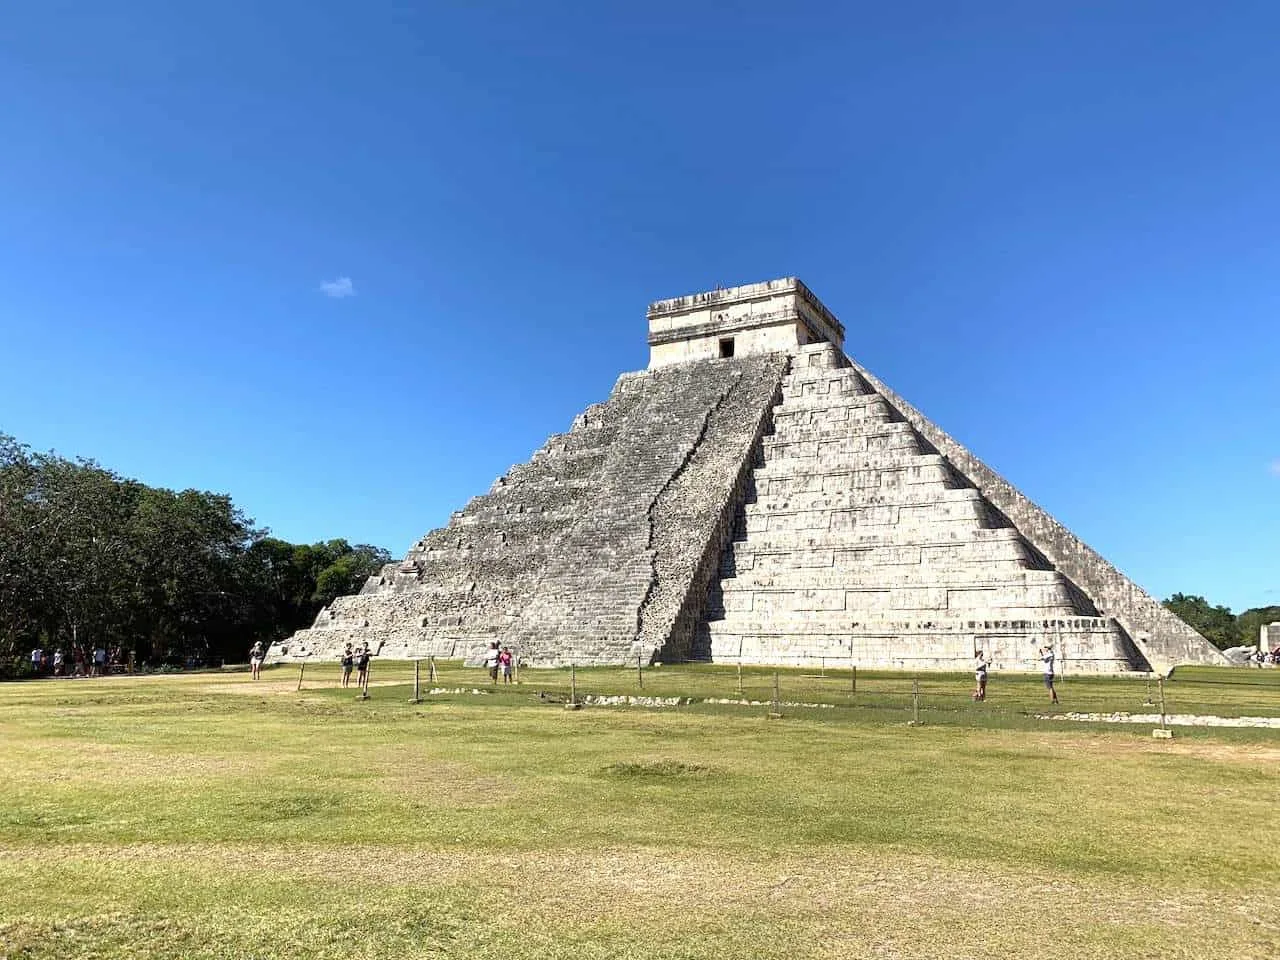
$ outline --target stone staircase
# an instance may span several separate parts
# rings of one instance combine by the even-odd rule
[[[1134,669],[1142,660],[1115,622],[1101,615],[1081,592],[1050,564],[830,344],[803,347],[782,387],[782,402],[772,410],[773,434],[761,440],[761,462],[749,479],[747,497],[736,518],[735,537],[725,551],[694,652],[713,659],[758,663],[850,662],[865,666],[928,669],[967,669],[976,647],[994,655],[996,668],[1033,669],[1038,647],[1051,642],[1070,668],[1084,673]]]

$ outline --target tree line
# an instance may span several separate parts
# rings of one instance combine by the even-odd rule
[[[1262,625],[1280,621],[1280,606],[1270,606],[1251,608],[1237,615],[1226,606],[1210,604],[1203,596],[1176,593],[1163,602],[1166,607],[1221,650],[1236,646],[1257,646]]]
[[[172,491],[124,478],[92,461],[37,452],[0,432],[0,674],[22,671],[32,648],[61,649],[68,658],[100,646],[132,653],[137,662],[153,665],[241,661],[255,639],[268,644],[312,623],[320,608],[338,596],[357,591],[367,577],[391,559],[386,549],[339,540],[297,545],[271,536],[238,508],[227,495],[194,490]]]

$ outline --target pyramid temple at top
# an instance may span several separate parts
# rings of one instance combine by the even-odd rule
[[[890,669],[968,669],[976,647],[994,656],[997,669],[1033,669],[1039,647],[1051,643],[1068,672],[1160,671],[1180,662],[1224,662],[1208,642],[842,351],[845,328],[803,283],[790,278],[660,301],[649,307],[649,369],[621,375],[606,401],[588,408],[544,446],[366,583],[359,594],[339,598],[320,613],[313,627],[271,647],[272,659],[336,658],[346,642],[367,642],[385,657],[476,658],[494,640],[511,646],[528,666],[611,664],[695,659],[785,665],[837,661]]]

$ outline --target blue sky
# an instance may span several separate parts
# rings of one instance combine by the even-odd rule
[[[401,551],[607,393],[618,373],[646,365],[644,307],[658,297],[797,274],[842,318],[852,354],[1153,593],[1197,592],[1238,609],[1280,600],[1280,55],[1280,7],[1272,3],[592,3],[78,2],[19,0],[6,4],[0,48],[0,428],[39,448],[88,457],[151,484],[228,491],[257,522],[294,541],[340,536]]]

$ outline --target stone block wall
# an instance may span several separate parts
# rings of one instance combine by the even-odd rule
[[[943,456],[991,505],[1034,544],[1037,551],[1092,601],[1099,613],[1114,619],[1127,639],[1141,655],[1143,665],[1162,672],[1179,663],[1226,664],[1225,658],[1206,640],[1028,498],[858,364],[850,362],[853,370],[916,430],[929,446]]]

